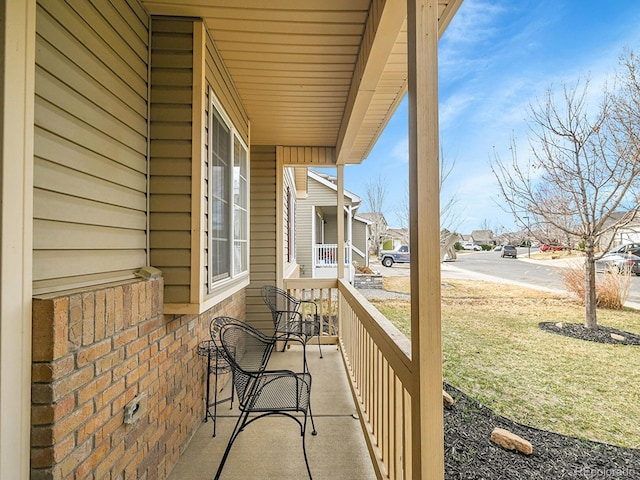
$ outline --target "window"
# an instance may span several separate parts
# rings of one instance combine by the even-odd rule
[[[287,262],[291,263],[296,259],[295,243],[295,204],[293,195],[289,186],[286,190],[285,209],[286,232],[285,230]]]
[[[208,232],[208,289],[210,293],[216,287],[224,282],[248,274],[248,227],[248,150],[211,92],[210,93],[211,100],[209,134],[209,152],[208,199],[209,203]]]

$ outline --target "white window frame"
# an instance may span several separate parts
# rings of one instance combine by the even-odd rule
[[[249,171],[250,160],[248,147],[210,87],[209,93],[208,144],[208,186],[207,197],[208,201],[207,242],[208,257],[207,262],[207,294],[232,293],[236,290],[233,286],[240,288],[248,284],[249,272]],[[214,215],[213,174],[214,167],[213,160],[213,124],[216,112],[229,132],[229,149],[226,168],[231,169],[226,175],[225,205],[228,221],[225,227],[227,246],[226,252],[227,256],[228,271],[215,277],[213,267],[215,260],[212,236]],[[245,166],[244,171],[246,175],[239,180],[246,182],[243,193],[244,199],[240,203],[236,202],[234,183],[237,179],[235,163],[236,158],[235,151],[237,144],[243,149]],[[236,237],[236,216],[237,212],[245,212],[245,218],[239,227],[245,236]],[[236,248],[237,244],[245,244],[245,249],[239,263],[236,261]],[[238,268],[238,264],[243,262],[243,268]],[[228,292],[229,287],[234,290]]]

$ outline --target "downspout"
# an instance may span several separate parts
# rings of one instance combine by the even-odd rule
[[[145,235],[146,265],[150,265],[150,140],[151,138],[150,131],[151,89],[151,50],[153,17],[149,16],[147,56],[147,88],[146,129],[146,218]]]

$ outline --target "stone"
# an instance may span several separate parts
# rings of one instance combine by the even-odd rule
[[[610,335],[612,339],[623,342],[627,339],[626,338],[625,336],[613,333],[610,334]]]
[[[449,407],[454,405],[455,401],[451,395],[449,394],[444,390],[442,391],[443,399],[443,405]]]
[[[505,429],[495,427],[491,434],[491,441],[508,450],[515,450],[526,455],[532,454],[533,450],[532,443]]]
[[[559,322],[555,324],[556,327],[560,329],[564,328],[564,324],[563,322]]]

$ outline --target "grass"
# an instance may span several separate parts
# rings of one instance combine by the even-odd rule
[[[574,339],[545,332],[536,326],[542,321],[583,323],[584,307],[563,296],[516,286],[464,280],[447,280],[442,286],[443,373],[445,380],[500,414],[527,425],[567,435],[629,447],[640,448],[640,368],[640,346],[608,345]],[[598,310],[598,324],[640,334],[640,317],[635,310]],[[410,336],[410,302],[402,300],[386,301],[382,303],[371,302],[406,334]],[[408,278],[388,278],[384,288],[399,291],[408,291]]]

